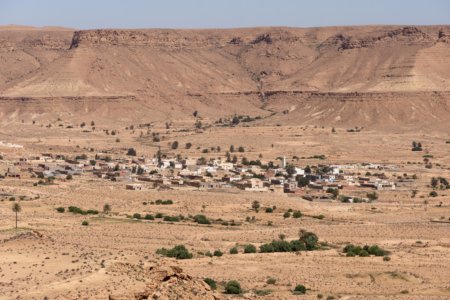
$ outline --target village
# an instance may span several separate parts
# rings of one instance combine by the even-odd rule
[[[163,157],[156,155],[152,158],[138,157],[112,158],[106,153],[97,153],[91,160],[85,155],[78,156],[74,159],[68,159],[61,155],[45,153],[38,156],[32,156],[9,162],[5,177],[18,179],[29,178],[37,178],[35,186],[53,184],[57,181],[77,180],[80,176],[122,183],[125,190],[172,189],[210,190],[227,192],[236,189],[248,192],[285,193],[289,196],[297,196],[309,201],[325,201],[339,200],[343,202],[369,202],[377,199],[376,191],[383,190],[390,191],[405,187],[411,187],[417,176],[404,174],[398,177],[395,172],[398,166],[366,163],[338,165],[334,164],[322,164],[300,167],[286,162],[286,157],[280,158],[280,166],[270,162],[264,166],[260,160],[252,161],[243,158],[240,163],[228,160],[199,158]]]

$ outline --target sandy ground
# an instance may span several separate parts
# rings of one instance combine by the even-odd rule
[[[421,133],[391,134],[372,132],[349,133],[343,128],[337,128],[337,134],[331,134],[331,128],[296,126],[277,126],[261,125],[244,128],[211,128],[202,133],[178,132],[177,126],[167,131],[161,124],[151,129],[160,132],[167,138],[159,144],[164,152],[192,156],[223,157],[230,144],[247,148],[243,155],[256,160],[261,153],[264,160],[272,160],[281,155],[300,157],[298,164],[369,162],[397,165],[397,170],[386,172],[390,176],[415,173],[418,178],[411,187],[379,192],[379,199],[376,203],[356,204],[310,202],[284,194],[266,193],[251,193],[240,191],[154,190],[126,191],[123,183],[114,183],[85,175],[68,182],[57,181],[51,186],[32,186],[36,179],[4,179],[0,181],[2,193],[32,196],[39,195],[39,199],[21,201],[22,211],[19,215],[19,230],[13,229],[14,219],[10,201],[4,197],[0,202],[0,248],[2,255],[0,266],[0,299],[105,299],[110,295],[142,290],[148,282],[144,269],[150,266],[176,265],[195,278],[213,277],[219,284],[219,295],[225,282],[235,279],[241,283],[247,298],[289,299],[294,298],[316,299],[320,293],[325,298],[331,295],[338,299],[448,299],[450,295],[450,224],[430,221],[450,218],[450,191],[438,191],[439,197],[429,198],[431,176],[449,177],[450,153],[445,136]],[[137,129],[134,133],[118,127],[118,136],[107,136],[101,130],[103,126],[99,124],[94,132],[86,133],[79,129],[43,128],[31,124],[19,125],[1,129],[0,141],[25,146],[21,148],[2,147],[1,169],[6,169],[9,160],[23,155],[49,152],[73,155],[88,152],[83,148],[110,149],[113,155],[124,156],[125,149],[132,146],[141,154],[152,157],[157,147]],[[243,245],[250,243],[258,246],[284,234],[288,240],[297,238],[300,228],[315,232],[321,240],[330,244],[330,250],[297,253],[243,254]],[[234,220],[239,226],[200,225],[188,220],[173,224],[157,219],[153,221],[130,220],[125,215],[159,213],[171,215],[193,215],[201,213],[211,219]],[[383,261],[382,257],[345,257],[341,250],[346,243],[363,244],[377,244],[391,252],[391,261]],[[178,261],[156,255],[155,249],[183,244],[195,255],[191,260]],[[106,202],[112,205],[112,213],[108,215],[84,216],[56,212],[55,207],[73,205],[86,209],[101,209]],[[275,213],[255,212],[250,209],[253,200],[260,200],[262,207],[277,206]],[[192,149],[169,150],[168,142],[176,140],[182,145],[187,142],[193,143]],[[299,219],[283,219],[283,213],[289,209],[300,210],[305,215]],[[309,288],[305,296],[294,296],[291,291],[299,282]],[[412,140],[421,141],[425,152],[415,154],[410,150]],[[174,205],[143,205],[157,199],[173,199]],[[433,169],[426,169],[422,163],[424,153],[432,155]],[[198,253],[217,250],[225,252],[222,257],[209,258]],[[201,149],[221,145],[221,153],[200,154]],[[326,161],[300,159],[317,154],[326,154]],[[272,290],[269,296],[256,296],[254,290]],[[232,256],[228,251],[237,244],[241,253]],[[275,286],[265,283],[270,276],[277,279]],[[411,189],[418,189],[417,197],[411,198]],[[322,214],[326,217],[321,220],[311,217]],[[251,223],[245,221],[248,216],[257,219]],[[89,220],[89,226],[81,226],[82,220]]]

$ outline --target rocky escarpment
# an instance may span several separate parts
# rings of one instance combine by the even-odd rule
[[[151,267],[148,269],[139,271],[139,274],[145,274],[142,280],[147,281],[147,286],[144,291],[136,292],[129,292],[125,294],[116,294],[108,296],[110,300],[117,300],[134,299],[138,300],[149,299],[165,299],[169,300],[173,299],[198,300],[221,300],[220,296],[216,293],[201,279],[196,279],[184,272],[181,268],[173,266],[164,267]],[[124,270],[120,272],[126,272],[127,275],[129,267]],[[136,274],[136,269],[132,271]]]
[[[82,46],[147,46],[173,48],[198,47],[205,47],[223,44],[226,43],[225,39],[221,39],[213,35],[204,34],[200,31],[192,34],[183,34],[183,31],[177,30],[111,30],[98,30],[76,31],[74,32],[70,48],[72,49]]]
[[[6,31],[0,33],[0,51],[5,50],[9,51],[20,50],[32,49],[53,50],[65,50],[69,48],[71,42],[72,32],[70,31],[51,31],[23,32],[20,31],[16,32],[4,32]]]
[[[336,35],[326,40],[321,47],[332,46],[337,46],[338,50],[344,50],[373,47],[379,43],[392,42],[400,43],[405,45],[412,44],[431,44],[436,42],[439,37],[434,37],[424,32],[416,27],[409,26],[393,30],[391,30],[375,36],[368,36],[358,37],[341,34]]]

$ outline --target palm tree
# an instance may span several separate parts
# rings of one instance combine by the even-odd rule
[[[21,207],[19,203],[15,202],[12,207],[12,211],[15,212],[16,218],[15,217],[16,221],[16,226],[15,226],[17,230],[18,224],[17,226],[18,220],[18,213],[21,212]]]
[[[103,212],[104,214],[108,214],[111,210],[111,205],[107,203],[105,204],[104,204],[103,208]]]

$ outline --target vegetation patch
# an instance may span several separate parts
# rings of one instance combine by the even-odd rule
[[[178,259],[191,259],[193,256],[184,245],[177,245],[171,249],[161,248],[156,251],[156,253],[163,256],[170,257]]]
[[[78,207],[74,206],[69,206],[68,209],[68,211],[74,213],[74,214],[89,215],[96,215],[100,212],[97,210],[90,209],[88,210],[84,210]]]
[[[356,246],[352,244],[348,244],[343,248],[343,252],[346,253],[346,256],[351,257],[358,256],[363,257],[367,257],[371,255],[376,256],[386,256],[391,253],[390,252],[386,250],[383,249],[377,245],[371,245],[373,246],[366,245],[362,247],[360,246]]]

